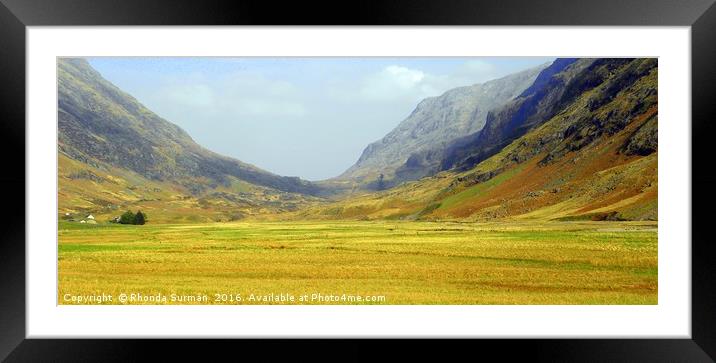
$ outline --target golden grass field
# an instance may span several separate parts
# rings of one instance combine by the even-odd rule
[[[361,295],[384,296],[386,300],[375,302],[339,301],[297,301],[293,304],[657,304],[657,222],[500,222],[478,223],[394,221],[246,222],[132,226],[108,224],[81,224],[60,221],[58,230],[59,304],[74,304],[67,296],[113,295],[113,301],[103,303],[118,304],[117,297],[121,294],[139,293],[146,297],[161,294],[167,298],[167,304],[221,303],[264,304],[272,302],[248,299],[273,294],[287,294],[297,297],[319,293],[324,296]],[[207,296],[208,301],[171,302],[171,294],[178,296]],[[242,297],[238,303],[231,295]]]

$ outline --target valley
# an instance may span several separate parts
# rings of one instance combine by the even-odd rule
[[[58,304],[74,304],[62,297],[131,293],[146,295],[209,296],[181,299],[178,304],[227,304],[213,299],[214,294],[272,296],[276,294],[384,296],[383,304],[658,304],[658,65],[656,59],[600,58],[560,59],[485,83],[456,88],[419,102],[412,113],[382,139],[368,145],[353,166],[334,178],[316,181],[278,175],[239,160],[214,153],[195,142],[183,129],[160,117],[102,77],[85,59],[58,60]],[[140,210],[147,218],[145,225],[117,224],[121,213]],[[245,299],[231,303],[285,303],[268,299]],[[342,303],[322,300],[308,303]]]

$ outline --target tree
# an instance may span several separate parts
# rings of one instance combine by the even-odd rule
[[[146,222],[146,215],[139,210],[138,211],[136,215],[135,214],[134,223],[136,225],[144,225]]]
[[[129,211],[128,211],[123,214],[120,217],[119,223],[122,224],[134,224],[135,220],[135,216],[133,212]]]

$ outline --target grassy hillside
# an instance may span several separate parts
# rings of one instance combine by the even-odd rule
[[[289,192],[299,192],[305,194],[317,194],[321,191],[315,185],[297,178],[278,176],[241,161],[219,155],[208,150],[195,143],[187,133],[177,126],[161,118],[146,108],[130,95],[122,91],[106,80],[83,59],[68,58],[58,60],[58,147],[61,152],[74,159],[89,164],[99,161],[117,167],[130,170],[152,180],[170,180],[183,183],[190,188],[203,189],[207,185],[191,183],[191,177],[202,177],[212,181],[209,186],[228,183],[229,177],[235,177],[254,184]]]
[[[592,67],[590,72],[581,73],[583,78],[575,77],[568,83],[582,85],[591,82],[589,87],[567,87],[550,104],[563,105],[547,113],[552,116],[544,122],[534,122],[534,127],[490,157],[464,172],[451,170],[379,193],[367,194],[324,206],[318,206],[292,215],[299,218],[358,219],[398,218],[403,219],[491,220],[498,218],[539,219],[656,220],[658,211],[658,157],[657,146],[658,118],[656,59],[618,61],[613,63],[601,61],[582,65],[582,70]]]
[[[58,160],[58,211],[62,220],[80,220],[92,213],[101,224],[121,215],[126,210],[135,211],[139,209],[147,213],[151,224],[170,223],[203,222],[236,220],[263,214],[274,214],[296,210],[306,205],[324,203],[323,199],[259,186],[231,177],[226,185],[221,185],[202,193],[193,193],[180,185],[166,181],[148,179],[134,172],[102,163],[94,167],[60,154]],[[196,178],[195,183],[209,182]]]

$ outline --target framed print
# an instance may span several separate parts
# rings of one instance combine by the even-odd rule
[[[61,1],[24,3],[2,0],[2,73],[6,209],[3,251],[2,356],[12,361],[132,359],[155,341],[165,353],[177,344],[155,338],[272,338],[242,343],[272,351],[277,338],[490,338],[471,342],[483,349],[544,360],[711,361],[715,354],[711,246],[707,226],[712,198],[709,143],[715,78],[713,40],[716,12],[711,1],[574,3],[565,1],[489,3],[396,2],[358,5],[355,11],[322,17],[309,6],[291,5],[279,14],[256,2],[220,3],[159,2],[151,4]],[[366,340],[335,342],[358,355]],[[183,357],[200,344],[189,340],[174,352]]]

